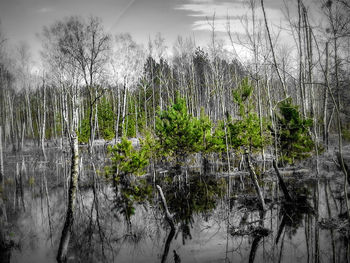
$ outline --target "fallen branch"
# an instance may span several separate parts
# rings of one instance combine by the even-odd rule
[[[340,153],[341,152],[336,152],[336,155],[338,162],[339,165],[337,165],[340,170],[342,170],[342,164],[341,166],[342,160],[343,159],[343,161],[344,167],[348,175],[349,173],[350,175],[350,171],[348,166],[346,162],[345,161],[344,155],[343,157],[342,157]],[[348,177],[348,182],[350,185],[350,177]]]
[[[248,165],[248,168],[250,176],[257,194],[261,205],[262,210],[265,211],[266,209],[266,207],[263,195],[261,191],[260,187],[258,183],[257,177],[255,173],[254,168],[251,163],[250,161],[248,152],[245,153],[245,158]]]
[[[166,220],[169,224],[172,230],[175,230],[175,225],[173,219],[173,218],[170,213],[168,209],[167,205],[162,189],[159,185],[156,185],[158,191],[160,195],[161,199],[165,214],[165,218]]]
[[[275,170],[276,174],[277,175],[280,187],[283,192],[284,195],[287,202],[292,202],[292,199],[285,184],[281,175],[278,168],[275,160],[273,160],[273,166]]]

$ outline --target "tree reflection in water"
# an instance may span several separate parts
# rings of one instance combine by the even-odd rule
[[[191,239],[191,228],[194,221],[192,216],[195,214],[203,214],[206,221],[208,221],[209,214],[216,208],[217,201],[222,197],[225,189],[225,183],[223,179],[219,180],[209,176],[202,176],[191,176],[187,181],[182,177],[175,177],[167,179],[167,184],[163,186],[165,195],[170,211],[174,217],[175,223],[179,224],[179,228],[176,237],[177,237],[180,231],[182,234],[182,242],[185,246],[186,239]]]
[[[204,214],[208,222],[209,213],[216,208],[216,204],[225,189],[224,180],[217,180],[212,177],[202,176],[198,176],[192,176],[187,180],[182,176],[176,176],[167,178],[166,182],[163,186],[165,197],[167,201],[169,209],[173,216],[175,223],[178,227],[176,234],[174,229],[171,230],[166,241],[162,258],[162,262],[165,262],[168,254],[170,245],[175,235],[176,240],[180,232],[182,235],[182,243],[184,246],[187,239],[192,239],[191,230],[193,222],[194,224],[193,214]],[[174,249],[174,260],[180,263],[180,257]]]
[[[346,262],[348,243],[336,229],[317,228],[318,221],[336,216],[342,212],[342,201],[337,196],[337,185],[332,182],[325,182],[320,181],[319,185],[312,181],[299,184],[287,181],[290,191],[297,193],[299,205],[290,207],[280,196],[276,198],[276,187],[271,187],[270,181],[264,184],[265,197],[273,201],[267,202],[269,209],[262,215],[254,204],[255,200],[249,197],[255,194],[247,179],[243,190],[240,186],[240,180],[231,181],[230,197],[228,194],[228,180],[215,175],[205,176],[192,171],[182,174],[157,174],[155,183],[152,176],[119,178],[113,181],[100,175],[105,164],[95,162],[95,170],[92,164],[83,163],[84,170],[79,185],[75,218],[68,258],[73,262],[201,262],[224,261],[224,256],[227,262],[291,262],[292,258],[301,262],[311,262],[319,259],[320,262]],[[8,212],[9,220],[13,226],[14,235],[19,239],[21,250],[11,249],[11,262],[54,262],[66,201],[65,189],[54,183],[63,183],[69,173],[62,162],[55,171],[46,171],[48,190],[51,208],[50,212],[52,229],[50,230],[48,215],[47,196],[40,194],[41,188],[39,180],[30,188],[24,180],[24,196],[26,203],[26,211],[17,206],[13,206],[15,187],[9,183],[9,197]],[[162,187],[169,210],[177,227],[172,231],[164,219],[164,215],[155,186],[157,183]],[[232,235],[232,228],[246,231],[245,235]],[[25,176],[29,178],[39,171],[34,168]],[[53,245],[49,242],[52,235]]]

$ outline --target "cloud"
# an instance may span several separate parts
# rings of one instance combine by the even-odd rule
[[[213,3],[216,1],[212,0],[188,0],[189,3],[194,4],[204,4]]]
[[[215,12],[216,17],[225,17],[227,14],[229,10],[233,10],[229,13],[234,12],[238,14],[242,14],[242,10],[244,9],[242,4],[234,3],[216,3],[212,2],[210,3],[204,2],[200,2],[202,3],[196,3],[184,4],[180,6],[177,6],[175,9],[189,12],[189,16],[200,17],[212,16]]]
[[[212,18],[215,14],[215,30],[219,32],[227,32],[227,17],[229,17],[231,30],[238,33],[245,33],[245,30],[241,23],[241,19],[246,16],[248,23],[251,19],[251,11],[246,2],[239,0],[234,1],[236,2],[216,1],[190,0],[190,3],[178,6],[174,9],[188,12],[188,16],[195,18],[195,20],[192,25],[192,30],[211,30],[211,27],[207,20]],[[269,22],[275,25],[279,25],[281,22],[286,20],[281,10],[275,8],[265,7],[265,9]],[[256,14],[257,20],[263,20],[263,14],[261,8],[257,5]]]
[[[209,17],[209,20],[198,20],[193,23],[192,28],[193,30],[198,31],[205,31],[212,30],[212,22]],[[214,24],[216,33],[217,32],[227,32],[227,29],[228,23],[227,19],[215,19],[215,24]],[[231,32],[234,32],[240,34],[245,34],[246,32],[244,27],[240,25],[241,26],[235,26],[238,24],[234,21],[230,21],[230,28]]]
[[[53,9],[49,7],[44,7],[40,8],[36,11],[39,13],[48,13],[53,11]]]

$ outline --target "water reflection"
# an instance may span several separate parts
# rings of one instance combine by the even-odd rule
[[[83,158],[75,214],[75,221],[68,256],[70,262],[296,262],[347,262],[349,241],[335,229],[320,227],[318,223],[337,216],[344,205],[343,201],[337,197],[340,186],[332,181],[287,181],[289,188],[298,197],[296,206],[285,203],[273,181],[265,181],[263,189],[269,208],[265,213],[260,213],[254,206],[254,193],[248,178],[221,178],[218,174],[206,175],[195,170],[191,170],[166,174],[157,172],[154,181],[153,176],[135,177],[106,178],[103,173],[106,164],[103,151],[95,162]],[[67,199],[67,182],[70,166],[62,152],[47,149],[47,163],[38,155],[16,156],[8,157],[5,168],[8,180],[6,182],[6,205],[9,224],[8,230],[17,246],[0,254],[0,262],[54,262],[63,222]],[[162,187],[169,210],[173,217],[176,227],[174,231],[170,228],[164,219],[164,215],[155,186],[157,183]],[[20,168],[17,174],[17,162]]]
[[[217,202],[223,197],[225,189],[225,182],[223,179],[217,180],[215,178],[208,176],[193,175],[186,180],[184,176],[176,177],[169,177],[164,180],[167,184],[163,184],[163,188],[170,212],[172,213],[175,221],[179,226],[179,230],[176,235],[177,236],[181,231],[182,235],[182,242],[184,246],[186,239],[192,239],[191,232],[192,225],[194,221],[193,214],[201,214],[207,223],[211,213],[216,207]]]
[[[136,178],[132,178],[129,176],[124,175],[123,177],[115,178],[116,182],[113,182],[115,191],[115,195],[113,211],[115,212],[115,216],[118,218],[119,214],[123,215],[129,227],[131,227],[131,216],[135,214],[136,205],[140,205],[146,202],[151,200],[152,196],[153,189],[152,184],[149,184],[146,179],[142,179],[136,180]]]

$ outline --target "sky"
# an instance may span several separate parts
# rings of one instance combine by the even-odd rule
[[[226,29],[227,17],[230,16],[231,31],[240,34],[245,33],[240,21],[239,17],[249,12],[246,4],[247,0],[0,0],[0,18],[2,30],[11,45],[24,41],[31,47],[33,59],[38,60],[41,43],[38,35],[42,32],[43,26],[48,26],[71,15],[79,15],[85,17],[91,15],[101,17],[105,30],[112,35],[129,32],[136,42],[145,44],[159,32],[167,40],[167,45],[171,47],[179,35],[194,38],[197,45],[206,45],[210,40],[210,27],[207,19],[215,16],[215,29],[221,37],[227,38]],[[285,23],[285,16],[281,10],[283,6],[283,0],[265,0],[265,8],[270,24],[276,26]],[[262,11],[258,8],[257,13],[258,18],[262,18]]]

